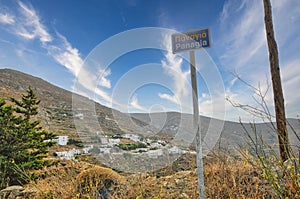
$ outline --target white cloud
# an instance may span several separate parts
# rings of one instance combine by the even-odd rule
[[[77,78],[77,83],[87,90],[77,90],[77,92],[82,93],[91,98],[96,97],[90,95],[97,95],[107,102],[111,102],[111,97],[104,91],[97,87],[97,82],[102,87],[107,88],[111,88],[111,83],[108,77],[112,71],[99,69],[98,71],[89,71],[81,68],[84,63],[79,50],[71,44],[65,36],[56,31],[55,34],[51,34],[41,19],[37,12],[30,3],[26,4],[20,1],[17,1],[18,8],[13,15],[5,14],[0,14],[0,23],[9,24],[8,26],[4,27],[8,32],[26,40],[39,40],[41,44],[41,48],[45,49],[50,57],[54,59],[54,61],[63,66],[72,74]],[[25,46],[15,51],[18,56],[25,59],[23,52]],[[31,51],[27,46],[25,51]]]
[[[99,88],[97,85],[100,76],[100,80],[99,85],[102,86],[109,86],[104,84],[100,84],[103,78],[106,79],[105,81],[109,82],[110,85],[110,81],[105,77],[111,73],[101,69],[96,70],[98,68],[93,66],[95,65],[90,65],[86,62],[82,68],[81,68],[79,73],[77,75],[76,84],[77,84],[73,89],[74,92],[81,93],[85,93],[85,96],[87,96],[92,99],[96,99],[96,100],[106,104],[112,105],[114,102],[114,104],[118,104],[117,102],[113,101],[112,97],[106,92]],[[85,91],[86,88],[89,91]],[[98,97],[102,98],[100,99],[100,101]]]
[[[272,0],[273,10],[273,15],[274,27],[276,39],[278,43],[279,48],[285,47],[283,48],[286,50],[291,51],[296,49],[291,49],[290,50],[290,46],[294,48],[294,46],[290,44],[296,44],[299,42],[299,34],[300,28],[299,24],[300,16],[300,1],[296,0],[274,0],[273,2]],[[297,38],[298,42],[296,43],[295,43]]]
[[[147,109],[139,104],[138,100],[137,95],[134,95],[131,100],[130,102],[130,106],[138,110],[145,111],[143,112],[148,112],[148,109]]]
[[[206,116],[211,117],[222,119],[224,119],[224,111],[226,112],[230,110],[232,107],[228,102],[224,102],[224,93],[215,94],[209,93],[202,93],[199,99],[199,113]]]
[[[81,57],[78,49],[73,47],[72,46],[64,36],[57,32],[58,39],[60,44],[58,45],[46,45],[45,47],[48,51],[49,54],[60,64],[66,67],[73,75],[77,76],[83,63],[83,61]]]
[[[189,76],[191,71],[187,70],[183,70],[182,66],[183,58],[180,57],[172,53],[171,52],[171,42],[168,36],[164,36],[163,44],[167,50],[168,49],[170,50],[165,53],[165,59],[161,61],[163,70],[172,80],[172,88],[170,88],[173,93],[173,95],[172,95],[165,93],[159,93],[159,97],[163,99],[165,99],[171,102],[184,107],[189,107],[185,104],[189,102],[190,92],[190,85],[188,81]]]
[[[271,83],[266,35],[265,36],[264,11],[262,1],[244,1],[241,3],[236,0],[228,0],[224,5],[222,13],[220,15],[220,25],[222,33],[216,41],[220,46],[219,56],[223,65],[227,71],[236,71],[242,79],[254,86],[258,87],[260,81],[260,87],[264,92],[269,86],[264,82],[268,81]],[[296,0],[272,0],[273,19],[275,34],[279,50],[279,55],[282,78],[282,83],[287,109],[287,115],[292,112],[300,111],[300,107],[296,103],[300,98],[297,86],[300,83],[296,75],[300,72],[298,68],[300,62],[297,53],[299,50],[299,44],[300,38],[298,33],[300,29],[298,22],[300,19],[300,2]],[[254,99],[257,95],[249,90],[246,85],[238,81],[235,78],[228,82],[226,90],[229,96],[236,102],[242,104],[246,104],[256,106]],[[273,100],[272,89],[270,87],[265,99],[268,104],[271,111],[273,111]],[[230,115],[235,113],[230,110]],[[251,117],[240,114],[250,118]]]
[[[56,37],[55,38],[48,33],[44,25],[40,21],[40,19],[36,12],[31,5],[27,6],[21,2],[19,2],[19,5],[25,18],[25,25],[19,27],[19,35],[23,37],[28,39],[32,39],[39,38],[42,43],[42,47],[46,49],[56,62],[65,67],[76,77],[78,77],[78,83],[82,85],[82,86],[100,97],[107,102],[111,102],[110,96],[105,92],[97,87],[97,75],[101,74],[99,85],[103,87],[110,88],[111,86],[110,82],[106,77],[110,75],[110,71],[98,71],[98,73],[94,73],[90,71],[84,70],[80,70],[84,62],[82,58],[78,49],[72,46],[65,36],[56,31]]]
[[[49,42],[53,40],[51,36],[47,31],[44,25],[40,22],[40,18],[32,7],[31,5],[26,5],[20,1],[18,1],[19,6],[22,14],[22,18],[20,18],[20,22],[17,27],[15,31],[16,34],[26,39],[32,39],[37,38],[43,43]]]
[[[226,22],[232,13],[233,12],[235,13],[240,11],[246,4],[246,1],[248,0],[230,0],[225,2],[221,13],[220,15],[220,19],[221,23]]]
[[[94,90],[95,94],[96,94],[102,97],[103,100],[109,104],[110,104],[114,103],[110,95],[104,91],[98,88],[97,88]]]
[[[175,95],[171,95],[164,93],[159,93],[158,95],[161,99],[165,99],[172,102],[176,104],[180,104],[180,102],[176,96]]]
[[[265,33],[263,21],[263,11],[262,2],[252,1],[243,2],[240,7],[237,8],[236,0],[229,0],[224,6],[223,13],[225,9],[227,17],[223,20],[221,25],[222,31],[226,33],[221,36],[220,40],[220,44],[224,50],[221,53],[222,60],[227,68],[234,68],[238,69],[249,70],[249,63],[257,63],[257,67],[260,65],[262,60],[265,60],[266,50],[266,46]]]
[[[0,13],[0,23],[5,24],[10,24],[10,25],[15,23],[15,17],[12,15],[5,13]]]
[[[108,70],[102,71],[101,74],[102,74],[100,78],[99,85],[106,88],[111,88],[111,81],[107,78],[110,74],[111,76],[111,71],[109,68]]]
[[[299,114],[300,112],[300,107],[299,103],[300,97],[299,87],[300,83],[300,77],[299,79],[300,69],[299,67],[300,63],[300,59],[299,59],[288,62],[289,63],[285,64],[283,70],[281,71],[282,75],[282,84],[285,97],[285,102],[288,108],[291,109],[295,109],[292,111],[298,111]]]
[[[84,62],[80,68],[78,68],[79,72],[76,75],[76,84],[73,89],[76,92],[83,92],[87,94],[88,93],[89,98],[93,99],[103,104],[110,105],[114,104],[118,104],[119,103],[115,102],[109,94],[100,87],[109,88],[107,89],[111,88],[111,83],[108,77],[111,73],[110,69],[104,69],[102,65],[98,61],[94,60],[91,57]],[[84,91],[86,89],[89,91]]]

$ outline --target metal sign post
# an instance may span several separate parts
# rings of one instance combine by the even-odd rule
[[[185,51],[189,51],[190,55],[190,61],[191,81],[192,85],[193,105],[193,125],[196,130],[196,141],[197,163],[198,185],[199,199],[205,199],[204,188],[204,177],[202,153],[202,148],[201,133],[199,123],[199,112],[198,97],[197,84],[196,69],[195,54],[194,50],[206,48],[211,46],[210,38],[209,33],[210,33],[208,28],[202,29],[193,31],[185,32],[187,33],[173,34],[172,37],[172,47],[173,53],[176,53]]]
[[[198,184],[199,197],[202,199],[206,198],[205,197],[204,192],[204,173],[203,169],[202,152],[202,148],[201,133],[199,123],[199,115],[198,96],[197,85],[196,70],[195,55],[194,51],[190,51],[190,61],[191,81],[192,85],[193,103],[193,111],[194,115],[193,122],[194,129],[196,129],[196,143],[197,163]]]

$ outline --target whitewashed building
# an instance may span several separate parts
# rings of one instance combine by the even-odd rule
[[[57,156],[58,157],[62,159],[70,160],[74,160],[75,159],[75,155],[80,155],[82,153],[81,150],[73,148],[73,149],[69,151],[55,152]]]
[[[55,152],[57,156],[58,157],[62,159],[71,160],[75,159],[74,158],[74,155],[72,151],[64,151],[60,152]]]
[[[163,146],[159,143],[155,142],[153,143],[151,143],[150,146],[152,148],[160,148]]]
[[[169,153],[178,154],[184,153],[185,152],[176,146],[174,146],[168,149]]]
[[[121,137],[128,139],[129,139],[135,142],[139,142],[140,141],[140,137],[138,135],[130,134],[125,134]]]
[[[83,148],[83,150],[82,148],[83,154],[88,154],[91,149],[93,149],[93,145],[91,145],[91,146]]]
[[[80,155],[81,153],[82,152],[78,149],[73,148],[71,151],[72,154],[73,152],[73,155]]]
[[[120,139],[119,138],[117,139],[109,139],[108,142],[108,146],[113,146],[120,143]]]
[[[67,145],[69,138],[68,140],[68,136],[58,136],[54,139],[50,140],[44,140],[44,142],[48,142],[52,141],[58,143],[58,144],[63,146]]]
[[[162,156],[163,154],[163,150],[162,149],[158,149],[156,150],[151,150],[147,151],[147,155],[151,158],[157,158],[158,156]]]
[[[58,143],[58,144],[63,146],[67,145],[69,138],[68,140],[68,136],[58,136],[57,138],[52,141],[54,141]]]
[[[78,119],[83,120],[84,118],[83,114],[81,113],[77,113],[79,114],[75,114],[75,118]]]

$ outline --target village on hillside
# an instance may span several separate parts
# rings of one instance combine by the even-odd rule
[[[165,154],[179,154],[177,155],[188,153],[193,154],[197,153],[195,151],[191,151],[186,149],[182,149],[177,146],[173,146],[165,141],[161,140],[152,140],[148,138],[144,139],[138,135],[133,134],[129,134],[108,136],[96,131],[96,133],[99,137],[99,142],[86,144],[82,144],[78,147],[67,151],[56,151],[53,155],[57,158],[69,160],[75,160],[77,156],[91,154],[95,155],[99,154],[111,154],[111,155],[124,153],[139,154],[143,153],[144,154],[151,158],[156,158]],[[63,146],[69,145],[71,143],[69,137],[64,135],[61,135],[52,140],[56,142],[58,145]]]

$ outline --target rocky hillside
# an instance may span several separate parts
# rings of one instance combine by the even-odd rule
[[[256,133],[257,136],[262,135],[264,142],[269,145],[278,145],[278,140],[277,135],[274,129],[275,123],[257,123],[255,124],[245,123],[242,126],[239,122],[223,121],[217,119],[201,116],[199,117],[200,123],[200,127],[202,134],[202,138],[204,138],[204,150],[210,150],[211,145],[217,140],[219,141],[215,147],[219,147],[226,148],[230,151],[238,147],[245,147],[250,142],[249,139],[248,134],[254,138]],[[156,127],[165,132],[169,132],[173,134],[182,134],[181,137],[185,137],[187,139],[191,137],[189,141],[196,136],[193,132],[193,116],[189,114],[182,114],[174,112],[169,112],[167,113],[156,113],[148,114],[138,113],[132,114],[132,117]],[[288,119],[288,126],[289,138],[292,146],[296,147],[300,147],[300,140],[296,137],[300,137],[300,121],[297,119]]]
[[[40,111],[38,116],[41,120],[43,126],[49,130],[53,131],[60,135],[67,135],[71,137],[77,136],[77,130],[74,124],[74,117],[77,113],[72,110],[72,97],[75,96],[82,106],[91,103],[95,103],[95,106],[96,116],[101,127],[101,129],[96,129],[107,134],[122,134],[126,132],[140,132],[148,125],[143,122],[135,120],[134,118],[134,125],[130,125],[133,121],[128,115],[111,109],[100,104],[96,103],[85,97],[74,94],[71,92],[53,85],[39,78],[17,71],[9,69],[0,69],[0,97],[6,99],[10,97],[20,98],[26,91],[29,86],[34,90],[38,97],[41,101],[39,109]],[[147,127],[151,131],[156,131],[152,127]],[[87,133],[89,133],[87,129]]]
[[[173,136],[177,134],[177,140],[173,140],[174,144],[185,145],[181,140],[185,140],[188,144],[192,142],[195,136],[193,130],[192,119],[192,115],[188,114],[182,114],[174,112],[162,113],[140,114],[125,114],[94,102],[87,98],[77,95],[75,95],[82,107],[90,103],[95,103],[95,108],[96,114],[90,113],[86,110],[85,114],[91,117],[96,117],[101,127],[99,130],[95,128],[91,129],[84,129],[86,126],[92,126],[92,124],[83,124],[84,128],[75,128],[74,121],[74,117],[78,112],[72,110],[72,99],[73,93],[53,85],[39,78],[33,76],[9,69],[0,69],[0,96],[7,99],[11,96],[18,98],[24,93],[29,86],[34,90],[41,101],[39,116],[44,127],[59,134],[67,135],[71,137],[77,136],[78,131],[83,136],[91,131],[101,131],[107,134],[116,134],[131,133],[147,135],[154,135],[166,139],[173,139]],[[244,128],[239,123],[223,121],[200,116],[202,134],[203,138],[206,134],[210,135],[206,141],[207,142],[218,140],[221,132],[221,145],[234,147],[243,144],[246,136]],[[272,145],[277,143],[277,137],[271,127],[271,123],[265,124],[256,124],[256,131],[263,134],[264,139],[267,143]],[[298,135],[300,134],[300,122],[295,119],[289,119],[289,122]],[[290,139],[293,145],[300,145],[298,139],[289,127]],[[250,124],[244,124],[244,126],[253,136],[253,130]],[[91,137],[89,134],[87,137]]]

